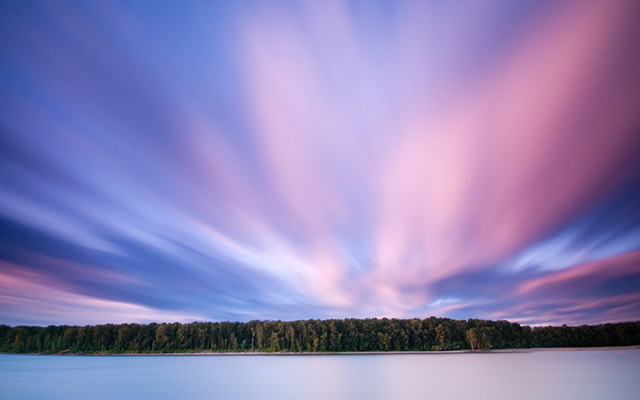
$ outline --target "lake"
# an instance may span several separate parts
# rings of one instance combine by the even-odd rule
[[[564,399],[630,399],[637,400],[640,392],[640,349],[617,349],[613,350],[564,350],[500,353],[333,355],[310,355],[170,356],[57,356],[0,354],[0,399],[190,399],[458,399]]]

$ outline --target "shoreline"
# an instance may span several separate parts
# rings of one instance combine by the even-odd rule
[[[512,349],[472,350],[467,349],[463,350],[421,351],[377,351],[349,352],[220,352],[204,351],[200,352],[146,353],[58,353],[54,354],[42,353],[0,353],[1,354],[63,356],[175,356],[323,356],[378,355],[433,355],[456,354],[488,354],[511,353],[524,353],[558,351],[610,351],[619,350],[640,349],[640,345],[632,345],[630,346],[579,347],[524,348]]]

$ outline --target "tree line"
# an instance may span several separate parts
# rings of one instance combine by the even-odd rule
[[[640,321],[597,325],[531,327],[509,322],[472,319],[464,320],[431,317],[426,319],[346,319],[279,321],[215,322],[128,324],[110,324],[90,326],[12,326],[0,325],[0,352],[57,354],[106,353],[233,352],[373,352],[396,351],[481,350],[515,348],[624,346],[640,344]]]

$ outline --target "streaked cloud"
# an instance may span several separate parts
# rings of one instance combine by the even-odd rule
[[[348,2],[214,4],[194,2],[186,6],[118,2],[95,4],[29,2],[1,5],[0,25],[0,219],[2,230],[0,246],[0,323],[74,323],[195,319],[232,320],[383,316],[408,317],[504,318],[529,323],[586,323],[638,319],[640,218],[640,102],[640,52],[634,40],[640,33],[636,22],[640,9],[633,1],[596,1],[455,3],[413,2],[355,4]]]

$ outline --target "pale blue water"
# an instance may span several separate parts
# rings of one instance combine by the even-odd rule
[[[589,351],[541,351],[526,353],[358,355],[296,356],[48,356],[0,354],[0,399],[191,399],[395,399],[546,399],[604,399],[640,399],[640,349]]]

